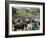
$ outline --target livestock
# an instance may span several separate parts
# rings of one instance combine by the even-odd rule
[[[17,31],[17,29],[21,30],[19,29],[23,30],[25,26],[27,29],[27,25],[31,23],[31,18],[22,18],[24,19],[19,18],[21,19],[17,18],[18,19],[14,18],[12,21],[12,24],[14,24],[14,31]]]

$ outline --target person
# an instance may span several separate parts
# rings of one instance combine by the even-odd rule
[[[37,28],[37,22],[33,20],[32,21],[32,30],[36,30]]]

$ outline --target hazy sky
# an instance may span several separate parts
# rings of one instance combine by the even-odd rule
[[[21,9],[32,9],[32,8],[36,9],[38,8],[30,7],[14,7],[12,8]]]

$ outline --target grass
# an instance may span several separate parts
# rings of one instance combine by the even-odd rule
[[[33,12],[31,11],[33,10],[29,10],[21,9],[16,9],[16,14],[21,14],[28,15],[29,14],[34,16],[41,15],[39,13]]]

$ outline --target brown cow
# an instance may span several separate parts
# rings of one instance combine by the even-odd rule
[[[30,18],[27,18],[23,19],[18,19],[15,23],[14,19],[12,23],[14,24],[14,31],[17,31],[17,29],[20,30],[20,29],[23,30],[25,26],[27,29],[27,24],[31,23],[31,19]]]

